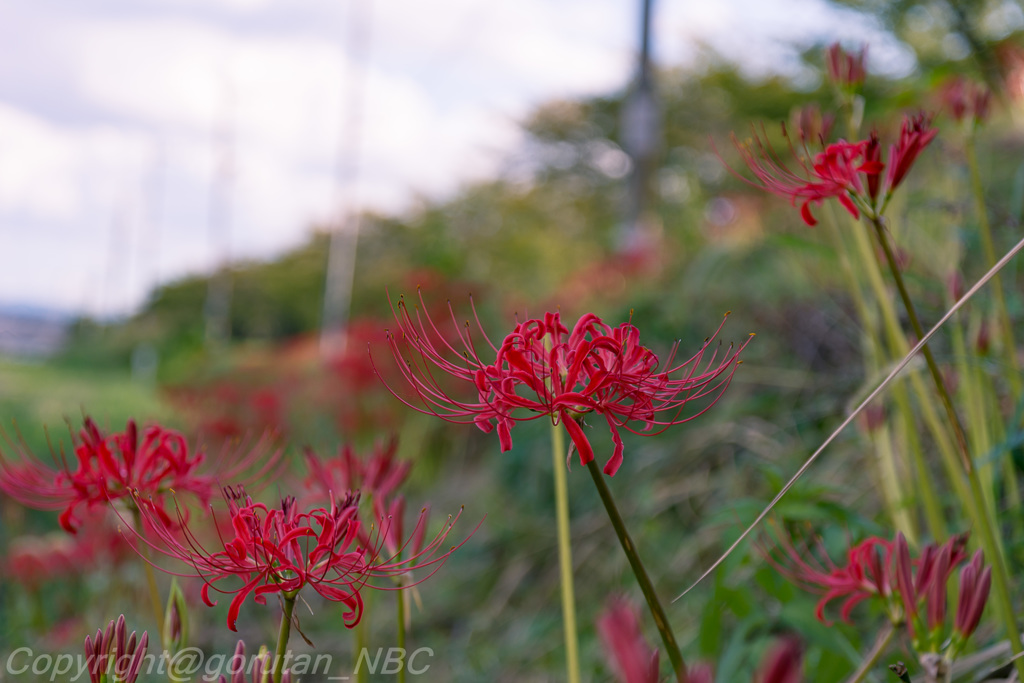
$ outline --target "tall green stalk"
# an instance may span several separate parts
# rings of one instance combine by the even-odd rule
[[[292,616],[297,594],[282,593],[283,605],[283,610],[274,659],[272,665],[272,675],[273,683],[280,683],[283,675],[283,665],[287,650],[290,633]]]
[[[980,533],[982,546],[993,569],[993,586],[1001,615],[1009,638],[1011,651],[1016,655],[1024,651],[1011,599],[1008,574],[1004,556],[997,538],[978,474],[969,452],[966,437],[929,346],[924,344],[922,351],[954,434],[963,469],[969,483],[970,498],[965,501],[968,511]],[[910,298],[880,218],[873,215],[870,219],[876,236],[883,251],[915,334],[919,339],[924,337],[924,332]],[[1020,679],[1024,681],[1024,659],[1018,658],[1013,660]]]
[[[591,460],[587,466],[609,517],[637,581],[645,598],[675,673],[678,683],[683,683],[687,681],[686,667],[667,618],[644,566],[630,537],[601,471],[595,461]]]
[[[569,518],[568,491],[566,474],[564,434],[561,425],[552,424],[551,431],[558,542],[561,596],[565,645],[566,651],[567,679],[568,683],[579,683],[580,676],[573,575]]]
[[[851,235],[861,268],[878,305],[889,350],[894,357],[906,356],[910,346],[900,326],[868,236],[857,221],[853,221]],[[933,436],[948,476],[956,492],[961,498],[967,495],[967,489],[959,477],[955,451],[948,442],[949,431],[942,423],[934,406],[932,397],[917,372],[910,372],[908,378],[910,387],[919,400],[923,421]],[[913,422],[913,416],[907,392],[902,386],[893,386],[893,396],[898,409],[904,416],[904,427],[913,464],[918,476],[925,476],[926,470]],[[932,487],[917,487],[917,493],[921,496],[933,537],[940,541],[948,537],[937,495]]]
[[[982,245],[986,261],[985,268],[991,268],[997,260],[985,203],[984,188],[980,174],[974,142],[973,132],[966,137],[965,148],[971,181],[972,193],[974,197]],[[1021,397],[1022,387],[1016,351],[1016,345],[1000,277],[995,275],[992,282],[992,287],[1002,339],[1003,352],[1006,358],[1010,372],[1006,373],[1009,382],[1014,403]]]

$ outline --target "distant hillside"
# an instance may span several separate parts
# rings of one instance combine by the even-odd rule
[[[23,357],[45,357],[53,355],[62,349],[68,337],[69,320],[62,316],[47,312],[13,308],[0,310],[0,354]]]

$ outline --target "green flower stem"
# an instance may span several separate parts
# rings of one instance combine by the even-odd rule
[[[283,603],[283,611],[274,660],[272,666],[272,677],[273,683],[280,683],[283,673],[283,664],[286,653],[290,635],[292,615],[297,594],[282,593]]]
[[[969,133],[965,141],[965,147],[972,189],[976,206],[981,239],[986,261],[986,268],[991,268],[997,260],[985,203],[984,190],[977,159],[973,133]],[[1010,372],[1006,373],[1011,389],[1011,393],[1015,403],[1021,397],[1022,388],[1016,351],[1016,345],[1000,278],[998,274],[992,278],[992,289],[998,315],[1003,348]]]
[[[851,677],[845,683],[860,683],[875,665],[882,654],[891,642],[895,634],[895,627],[889,622],[877,638],[875,643],[858,668]]]
[[[896,527],[904,532],[910,544],[917,546],[919,538],[915,524],[910,511],[910,501],[901,496],[899,487],[894,484],[902,478],[896,467],[896,460],[893,434],[887,423],[883,424],[872,431],[871,439],[877,460],[877,470],[879,477],[879,484],[891,518]]]
[[[610,491],[596,462],[592,459],[587,466],[615,531],[647,603],[660,635],[678,682],[685,683],[687,676],[685,665],[667,618],[644,566],[626,529]]]
[[[869,306],[862,292],[860,282],[849,259],[849,252],[842,233],[838,228],[835,210],[830,206],[827,223],[845,279],[864,331],[862,342],[864,348],[865,370],[869,376],[877,371],[883,362],[882,341],[879,334],[876,315]],[[873,434],[871,438],[875,443],[878,470],[885,494],[883,498],[890,518],[909,538],[916,538],[917,534],[908,510],[909,504],[901,489],[899,477],[893,476],[897,470],[895,451],[890,441],[891,437],[886,429],[886,435]],[[881,447],[884,439],[885,447]]]
[[[892,390],[893,398],[903,422],[903,435],[910,455],[915,477],[919,481],[926,482],[931,478],[923,450],[908,392],[905,384],[898,384]],[[925,515],[933,540],[941,542],[949,537],[941,504],[933,486],[916,487],[916,493],[921,497]]]
[[[963,468],[969,483],[968,511],[980,533],[982,547],[993,568],[993,586],[1012,652],[1016,655],[1024,651],[1012,603],[1005,560],[995,533],[978,474],[970,455],[963,429],[929,347],[925,344],[922,351],[954,433]],[[914,331],[919,339],[924,338],[924,333],[898,267],[880,218],[873,216],[870,220],[886,258]],[[1019,677],[1024,681],[1024,659],[1019,658],[1014,661]]]
[[[1015,406],[1019,401],[1024,390],[1022,385],[1016,343],[1000,277],[998,274],[993,277],[992,288],[998,322],[1002,339],[1002,349],[1009,371],[1004,374],[1008,381],[1012,398]],[[983,184],[977,159],[973,125],[965,138],[965,148],[973,195],[975,201],[980,234],[987,268],[991,268],[997,260],[988,217]],[[1007,498],[1013,503],[1019,503],[1020,497],[1016,476],[1005,477]],[[1013,525],[1020,531],[1024,526],[1019,517],[1015,516]],[[1012,470],[1012,464],[1005,460],[1008,473]]]
[[[869,237],[854,220],[852,235],[860,262],[880,310],[887,340],[892,354],[896,357],[905,356],[910,347],[900,326],[891,300],[883,280]],[[943,425],[933,404],[932,396],[927,390],[918,373],[912,371],[908,376],[911,388],[920,401],[923,420],[933,435],[949,477],[958,495],[962,498],[966,497],[967,491],[958,475],[958,469],[955,452],[948,443],[948,431]],[[898,409],[904,415],[904,428],[915,468],[919,476],[927,477],[925,468],[907,391],[901,384],[893,387],[893,396]],[[917,493],[921,496],[929,526],[936,541],[944,541],[948,536],[936,491],[931,487],[916,487]]]
[[[959,388],[966,421],[969,427],[969,445],[971,453],[988,453],[992,446],[989,425],[990,410],[986,400],[986,393],[979,384],[981,373],[969,357],[964,329],[958,317],[951,321],[950,335],[952,340],[954,354],[957,359],[957,371],[960,377]],[[995,510],[995,501],[993,493],[993,476],[994,467],[989,463],[982,463],[979,469],[979,477],[982,481],[986,505],[991,515]]]
[[[959,499],[964,501],[970,496],[969,491],[962,479],[955,449],[951,446],[949,428],[942,423],[934,403],[934,395],[928,391],[918,372],[909,372],[908,377],[912,389],[920,404],[922,419],[932,434],[948,478]],[[910,347],[902,330],[880,272],[875,254],[871,247],[869,236],[861,228],[860,224],[855,222],[852,230],[860,257],[868,275],[868,279],[880,306],[891,351],[897,357],[905,356]],[[926,502],[926,508],[941,509],[931,487],[917,487],[926,500],[930,497],[932,501]],[[935,540],[943,542],[948,536],[937,536]]]
[[[574,591],[568,497],[565,456],[564,433],[561,424],[552,424],[552,447],[558,538],[561,596],[568,683],[580,683],[580,674]]]
[[[855,270],[850,258],[851,249],[847,246],[843,231],[839,229],[837,216],[834,207],[829,203],[825,221],[857,313],[861,321],[863,332],[862,344],[866,361],[866,369],[869,376],[880,371],[885,362],[877,311],[870,307],[862,289],[861,278]],[[928,472],[907,387],[902,383],[894,386],[891,392],[896,406],[896,411],[901,417],[901,429],[916,477],[922,481],[928,480]],[[925,487],[919,494],[924,508],[925,519],[933,539],[942,541],[948,537],[941,506],[934,490],[930,487]],[[855,235],[862,235],[864,231],[858,229],[851,232]],[[896,510],[890,510],[890,518],[896,519]],[[908,501],[901,501],[903,508],[908,507]]]

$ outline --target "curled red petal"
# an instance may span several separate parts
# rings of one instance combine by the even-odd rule
[[[581,465],[586,465],[595,458],[592,447],[585,435],[579,423],[567,415],[566,410],[561,411],[561,419],[567,430],[580,456]]]

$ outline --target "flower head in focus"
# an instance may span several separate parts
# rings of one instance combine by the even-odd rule
[[[615,448],[603,471],[613,476],[622,462],[623,445],[619,428],[638,434],[659,433],[670,426],[694,419],[712,406],[727,388],[745,344],[724,350],[711,344],[722,324],[695,355],[681,362],[675,361],[676,344],[666,362],[639,343],[639,330],[628,321],[613,329],[594,314],[585,314],[569,330],[557,312],[518,323],[499,345],[492,342],[476,318],[481,340],[475,340],[468,322],[462,329],[449,305],[453,325],[458,331],[459,350],[421,308],[411,314],[403,298],[394,309],[399,332],[389,334],[390,347],[414,395],[411,400],[391,391],[410,408],[457,423],[474,423],[484,432],[497,431],[502,453],[512,448],[511,430],[516,422],[546,417],[565,427],[584,465],[594,459],[594,452],[583,428],[588,414],[602,415],[610,431]],[[454,398],[441,385],[438,370],[445,377],[455,377],[476,390],[476,400]],[[485,361],[480,354],[482,346],[494,353],[494,361]],[[692,401],[701,407],[688,413],[685,406]]]
[[[403,558],[382,555],[386,528],[365,536],[367,543],[359,543],[361,525],[358,519],[358,494],[347,494],[339,503],[332,499],[330,506],[300,511],[294,497],[285,497],[276,508],[254,501],[240,488],[226,487],[232,536],[221,537],[222,550],[207,550],[190,526],[182,520],[180,528],[156,526],[156,542],[137,535],[134,541],[145,543],[153,551],[181,561],[193,570],[186,574],[159,568],[169,573],[203,578],[202,598],[207,605],[216,605],[209,592],[233,594],[227,622],[230,629],[235,631],[240,607],[250,594],[258,604],[265,604],[267,594],[278,594],[291,599],[307,585],[327,600],[342,603],[349,609],[344,615],[346,626],[358,624],[362,609],[361,588],[394,589],[390,586],[369,585],[374,578],[394,578],[418,568],[432,567],[431,575],[464,541],[442,552],[441,548],[458,517],[451,518],[439,533],[417,553]],[[144,515],[155,514],[151,505],[136,500]]]

